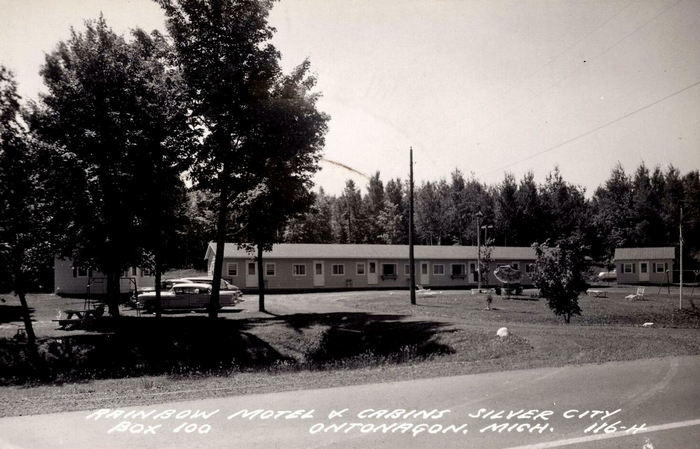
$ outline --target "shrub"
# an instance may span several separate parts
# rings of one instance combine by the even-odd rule
[[[581,315],[581,310],[578,304],[578,295],[587,289],[587,285],[584,279],[587,263],[585,258],[586,248],[578,237],[572,237],[559,240],[555,246],[549,246],[547,242],[541,245],[537,244],[532,245],[536,252],[537,258],[535,265],[535,270],[532,277],[536,287],[540,289],[541,295],[547,298],[549,306],[557,316],[563,316],[566,323],[569,323],[572,315]]]

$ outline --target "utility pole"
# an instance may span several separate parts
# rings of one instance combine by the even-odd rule
[[[409,256],[410,278],[410,300],[412,305],[416,305],[415,278],[414,240],[414,191],[413,168],[413,156],[412,147],[410,147],[410,160],[409,183],[409,232],[408,230],[409,238]]]
[[[477,277],[479,294],[481,291],[481,269],[480,246],[480,233],[481,229],[480,224],[480,220],[483,216],[483,213],[479,210],[476,215],[477,223],[477,248],[478,246],[477,255]]]
[[[679,256],[680,264],[680,272],[679,295],[679,310],[682,310],[682,305],[683,299],[682,301],[683,279],[683,238],[682,233],[683,213],[682,206],[680,209],[679,235],[680,252]]]

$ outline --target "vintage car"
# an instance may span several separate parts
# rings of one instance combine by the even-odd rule
[[[161,292],[161,308],[164,310],[186,310],[207,309],[210,303],[211,285],[204,283],[182,282],[178,282],[173,284],[170,288]],[[156,311],[156,296],[155,291],[150,291],[139,294],[136,300],[136,307],[151,312]],[[219,298],[220,300],[220,307],[227,307],[236,305],[242,301],[240,290],[236,289],[225,290],[221,289]]]
[[[198,276],[196,277],[184,277],[173,280],[166,280],[162,282],[169,282],[173,283],[182,281],[187,282],[207,284],[212,287],[214,278],[205,276]],[[239,296],[243,296],[241,290],[235,285],[231,284],[225,280],[221,278],[220,289],[221,291],[226,290],[230,290],[237,291]]]
[[[598,280],[603,281],[612,282],[617,280],[617,276],[615,268],[611,271],[598,272]]]

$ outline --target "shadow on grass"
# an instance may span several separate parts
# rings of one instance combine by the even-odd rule
[[[29,382],[79,382],[100,378],[131,377],[147,375],[168,375],[172,376],[222,374],[232,375],[240,371],[266,371],[365,366],[387,363],[402,363],[453,352],[451,348],[436,342],[436,335],[442,324],[433,322],[399,321],[402,316],[359,313],[333,313],[329,314],[296,314],[266,318],[210,320],[203,316],[169,316],[161,318],[124,316],[116,320],[104,318],[84,323],[81,328],[89,333],[41,340],[39,348],[40,366],[34,366],[27,355],[25,346],[10,340],[0,340],[0,384],[19,384]],[[271,345],[283,339],[300,349],[297,356],[283,355]],[[258,337],[251,332],[252,328],[265,325],[270,338]],[[312,327],[320,332],[304,332]]]
[[[348,366],[369,365],[379,363],[403,363],[433,356],[454,353],[451,347],[436,342],[437,335],[445,325],[441,323],[429,321],[400,321],[404,316],[388,314],[348,313],[338,312],[336,313],[315,314],[309,313],[278,316],[266,321],[274,320],[298,332],[316,326],[322,326],[324,329],[319,339],[311,341],[304,354],[304,360],[312,365],[323,368],[324,364]]]
[[[0,323],[6,323],[23,320],[22,315],[22,307],[18,305],[6,305],[0,304]],[[34,309],[30,308],[30,314],[33,314]]]

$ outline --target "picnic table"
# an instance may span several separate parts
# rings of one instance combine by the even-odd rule
[[[593,289],[589,289],[586,293],[591,296],[599,298],[600,297],[607,297],[607,292],[604,290]]]
[[[82,309],[84,310],[70,309],[64,310],[60,313],[66,314],[66,318],[60,318],[52,321],[58,322],[60,328],[64,330],[68,326],[80,324],[87,320],[93,319],[102,316],[104,313],[104,306],[99,306],[93,309]]]

